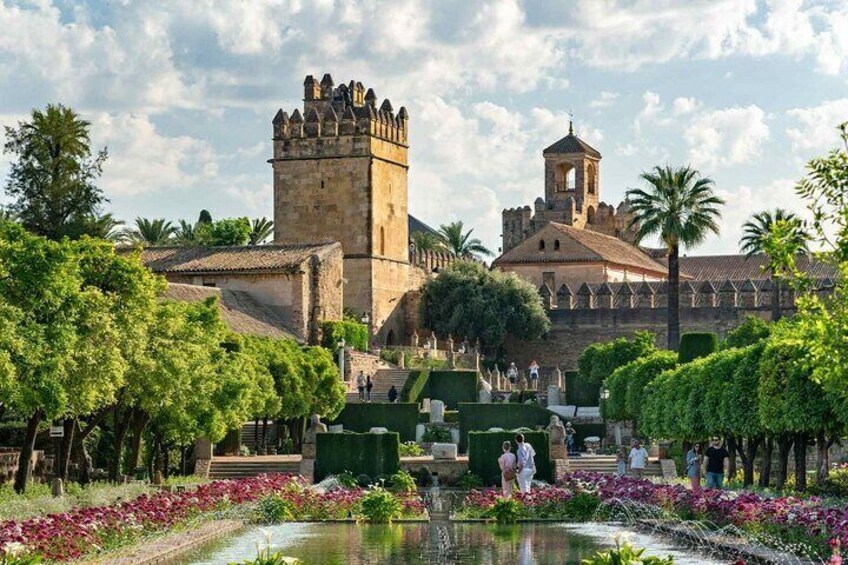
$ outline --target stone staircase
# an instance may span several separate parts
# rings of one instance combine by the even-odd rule
[[[615,474],[617,469],[616,456],[594,455],[585,455],[578,457],[569,457],[569,472],[579,471],[594,472],[608,474]],[[649,459],[647,467],[643,476],[663,477],[663,471],[659,460],[655,459]]]
[[[254,421],[249,421],[242,424],[241,439],[242,445],[246,446],[253,450],[256,444],[256,427]],[[276,426],[272,419],[268,424],[265,445],[275,445],[276,441]],[[260,438],[262,433],[262,422],[260,421],[258,430]]]
[[[371,393],[372,402],[388,402],[388,392],[393,384],[399,395],[411,371],[403,369],[378,369],[372,376],[373,387]],[[346,400],[349,403],[359,403],[358,391],[356,387],[356,375],[354,375],[348,385],[348,389]]]
[[[212,459],[209,474],[209,479],[230,479],[252,477],[265,473],[286,473],[297,474],[300,470],[300,455],[288,455],[278,456],[262,456],[240,457],[229,456],[225,457],[216,457]]]

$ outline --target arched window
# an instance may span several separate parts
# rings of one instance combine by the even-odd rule
[[[595,220],[595,209],[591,206],[590,205],[587,209],[587,223],[590,224],[594,224]]]
[[[386,345],[391,346],[396,345],[395,340],[396,342],[394,330],[390,330],[387,335],[386,340]]]
[[[559,249],[560,251],[560,242],[557,238],[554,242],[554,250],[558,251]]]
[[[540,239],[539,242],[539,249],[540,251],[544,251],[545,249],[545,241],[544,239]]]
[[[380,239],[379,243],[380,255],[385,255],[385,229],[381,225],[380,230]]]
[[[566,192],[566,191],[574,188],[575,170],[571,163],[565,162],[557,165],[554,170],[554,184],[555,192]]]
[[[587,189],[589,194],[596,194],[596,173],[594,164],[589,163],[587,169]]]

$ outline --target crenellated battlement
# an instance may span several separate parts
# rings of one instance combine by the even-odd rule
[[[546,309],[550,311],[631,310],[655,310],[666,309],[668,302],[668,281],[655,282],[606,282],[595,284],[584,283],[577,288],[572,288],[566,283],[554,292],[548,285],[543,285],[538,289]],[[680,286],[680,304],[682,309],[714,309],[718,310],[739,309],[746,310],[771,309],[775,298],[775,285],[771,279],[756,280],[748,279],[742,281],[726,279],[727,280],[681,281]],[[835,283],[830,277],[815,280],[814,292],[824,295],[831,294]],[[792,289],[783,287],[781,291],[781,308],[793,310],[795,294]]]
[[[272,122],[274,141],[291,141],[307,139],[332,138],[351,136],[370,136],[406,147],[408,143],[408,129],[409,115],[405,107],[401,107],[396,114],[390,101],[386,98],[378,108],[376,94],[373,89],[366,90],[362,83],[351,80],[347,85],[343,83],[336,87],[330,74],[325,74],[319,83],[311,74],[304,80],[304,99],[303,112],[296,108],[291,114],[279,109]],[[281,145],[281,150],[285,152],[286,147]]]

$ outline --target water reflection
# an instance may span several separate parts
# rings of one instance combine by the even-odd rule
[[[363,525],[349,524],[287,524],[251,530],[198,557],[183,562],[195,565],[221,565],[255,556],[257,544],[264,546],[266,533],[270,536],[271,544],[282,549],[285,555],[298,558],[308,565],[423,564],[474,564],[493,565],[505,563],[527,565],[577,564],[597,551],[612,546],[612,534],[622,528],[604,526],[606,536],[597,536],[597,530],[587,530],[559,524],[526,524],[507,526],[435,522],[430,524]],[[640,547],[651,546],[652,554],[667,555],[671,548],[653,539],[639,536]],[[701,557],[676,551],[676,563],[712,563]]]

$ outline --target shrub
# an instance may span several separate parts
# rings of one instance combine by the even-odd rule
[[[408,472],[401,470],[391,476],[392,491],[407,493],[416,492],[417,487],[415,478]]]
[[[294,520],[294,514],[293,507],[291,502],[276,495],[272,495],[261,499],[257,505],[256,510],[256,515],[257,521],[267,524],[276,524]]]
[[[403,508],[401,501],[391,492],[381,487],[373,487],[367,491],[360,501],[360,512],[364,520],[369,523],[389,523],[393,520],[401,516]]]
[[[570,521],[581,522],[587,522],[592,519],[600,505],[600,500],[596,495],[586,492],[577,492],[570,499],[563,503],[564,509],[564,513]]]
[[[489,512],[491,516],[500,524],[511,524],[516,522],[525,515],[525,507],[517,500],[513,498],[509,499],[499,498]]]
[[[429,370],[415,370],[411,371],[401,390],[400,397],[401,402],[420,402],[420,399],[425,397],[424,392],[428,384],[429,374]]]
[[[358,486],[358,482],[356,477],[352,473],[345,471],[334,476],[344,488],[350,489],[354,488]]]
[[[754,316],[748,316],[742,323],[728,333],[721,345],[722,349],[739,348],[745,347],[756,343],[769,337],[771,330],[769,323],[761,318]]]
[[[808,486],[808,492],[813,495],[837,497],[842,498],[848,497],[848,466],[842,465],[837,468],[830,471],[827,478],[823,482]]]
[[[524,427],[546,426],[550,420],[551,412],[535,404],[467,403],[461,403],[460,408],[459,420],[460,424],[460,434],[459,451],[466,452],[468,445],[468,433],[474,431],[486,431],[493,427],[498,427],[507,430]]]
[[[333,424],[342,424],[345,430],[361,433],[368,433],[372,427],[384,427],[399,434],[401,441],[411,441],[415,439],[415,431],[418,420],[418,404],[404,403],[372,402],[374,403],[353,403],[345,404],[344,408],[334,420],[327,422]]]
[[[385,474],[390,475],[399,471],[399,434],[391,432],[379,434],[329,433],[317,434],[315,473],[316,479],[320,480],[330,475],[337,475],[346,471],[356,475],[364,474],[373,477]]]
[[[415,457],[419,456],[424,455],[424,451],[416,442],[412,441],[408,441],[400,444],[399,449],[399,453],[401,457]]]
[[[332,352],[338,350],[338,344],[343,338],[345,343],[358,351],[367,351],[368,347],[368,329],[366,325],[352,320],[326,320],[321,323],[322,335],[323,335],[321,345]]]
[[[578,385],[582,388],[598,388],[604,380],[612,374],[615,369],[655,351],[655,335],[649,332],[637,332],[632,340],[621,338],[613,341],[596,343],[586,348],[578,358]],[[592,405],[597,401],[597,394]]]
[[[443,401],[447,409],[456,410],[460,402],[476,402],[478,398],[478,376],[476,371],[465,371],[461,370],[451,371],[427,370],[411,373],[403,387],[400,397],[403,402],[420,402],[424,397]]]
[[[450,443],[452,440],[451,434],[449,428],[438,426],[430,426],[425,429],[425,432],[422,437],[422,442],[429,443]]]
[[[707,356],[718,350],[718,338],[717,334],[708,332],[701,333],[691,332],[689,333],[684,333],[681,337],[679,349],[679,357],[678,362],[682,364],[690,362],[698,358]]]
[[[621,543],[617,537],[615,539],[616,548],[610,550],[597,552],[593,557],[582,560],[582,565],[673,565],[674,561],[673,557],[669,556],[665,558],[650,556],[643,556],[645,549],[637,549],[627,542]]]
[[[478,475],[469,471],[467,471],[461,475],[454,485],[459,488],[469,490],[482,488],[484,485],[482,478]]]

